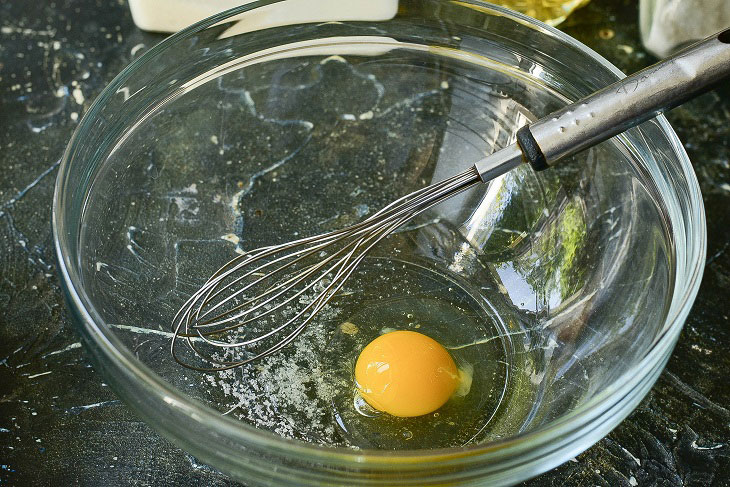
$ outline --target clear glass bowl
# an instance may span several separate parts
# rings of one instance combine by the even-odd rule
[[[445,202],[397,232],[374,251],[335,300],[292,346],[256,365],[221,374],[203,374],[179,367],[170,357],[170,321],[178,306],[221,264],[241,250],[351,224],[395,198],[465,168],[483,156],[512,142],[517,128],[621,77],[619,70],[567,35],[519,14],[483,3],[436,1],[258,2],[212,17],[165,40],[125,69],[96,100],[74,134],[62,161],[54,201],[53,220],[59,264],[70,309],[96,365],[119,395],[151,425],[190,453],[249,485],[504,485],[536,475],[580,453],[610,431],[641,401],[665,365],[698,289],[705,257],[705,222],[698,185],[686,155],[666,120],[660,117],[575,157],[572,163],[536,175],[527,166]],[[445,344],[460,365],[473,368],[472,390],[462,402],[453,399],[436,414],[408,420],[362,415],[353,408],[352,367],[360,347],[388,327],[418,329]]]

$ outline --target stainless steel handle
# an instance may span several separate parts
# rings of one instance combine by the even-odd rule
[[[525,158],[537,171],[553,165],[562,158],[592,146],[680,104],[710,88],[714,84],[730,75],[730,28],[722,32],[690,46],[667,59],[629,76],[550,115],[518,131],[517,140]]]

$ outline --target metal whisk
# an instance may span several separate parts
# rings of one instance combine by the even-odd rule
[[[516,143],[481,160],[468,170],[400,198],[366,219],[346,228],[277,245],[262,247],[237,256],[214,273],[203,286],[186,301],[173,319],[174,335],[171,345],[172,356],[181,364],[194,370],[211,371],[234,368],[274,353],[291,343],[340,289],[372,248],[399,227],[438,203],[481,182],[486,183],[527,161],[537,171],[550,167],[562,158],[599,143],[695,96],[730,74],[730,29],[684,49],[672,57],[613,84],[518,131]],[[176,347],[182,337],[200,363],[192,364],[182,359]],[[207,351],[214,350],[235,349],[237,354],[223,354]]]

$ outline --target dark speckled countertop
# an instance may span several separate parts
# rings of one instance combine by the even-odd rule
[[[120,402],[89,364],[65,312],[55,271],[50,224],[50,206],[59,157],[79,120],[99,92],[124,67],[163,37],[136,29],[124,0],[0,1],[0,485],[235,485],[226,476],[201,463],[157,435]],[[709,237],[707,263],[702,288],[666,370],[639,408],[607,437],[575,459],[525,484],[531,486],[575,485],[628,486],[730,486],[730,352],[728,293],[730,283],[730,83],[671,112],[668,118],[677,131],[695,165],[706,205]],[[640,47],[637,24],[638,2],[630,0],[596,0],[570,17],[560,28],[597,51],[628,73],[655,61]]]

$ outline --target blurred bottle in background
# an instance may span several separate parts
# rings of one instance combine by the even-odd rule
[[[647,50],[659,57],[665,57],[693,42],[709,36],[726,28],[730,27],[730,0],[640,0],[640,26],[642,41]]]

